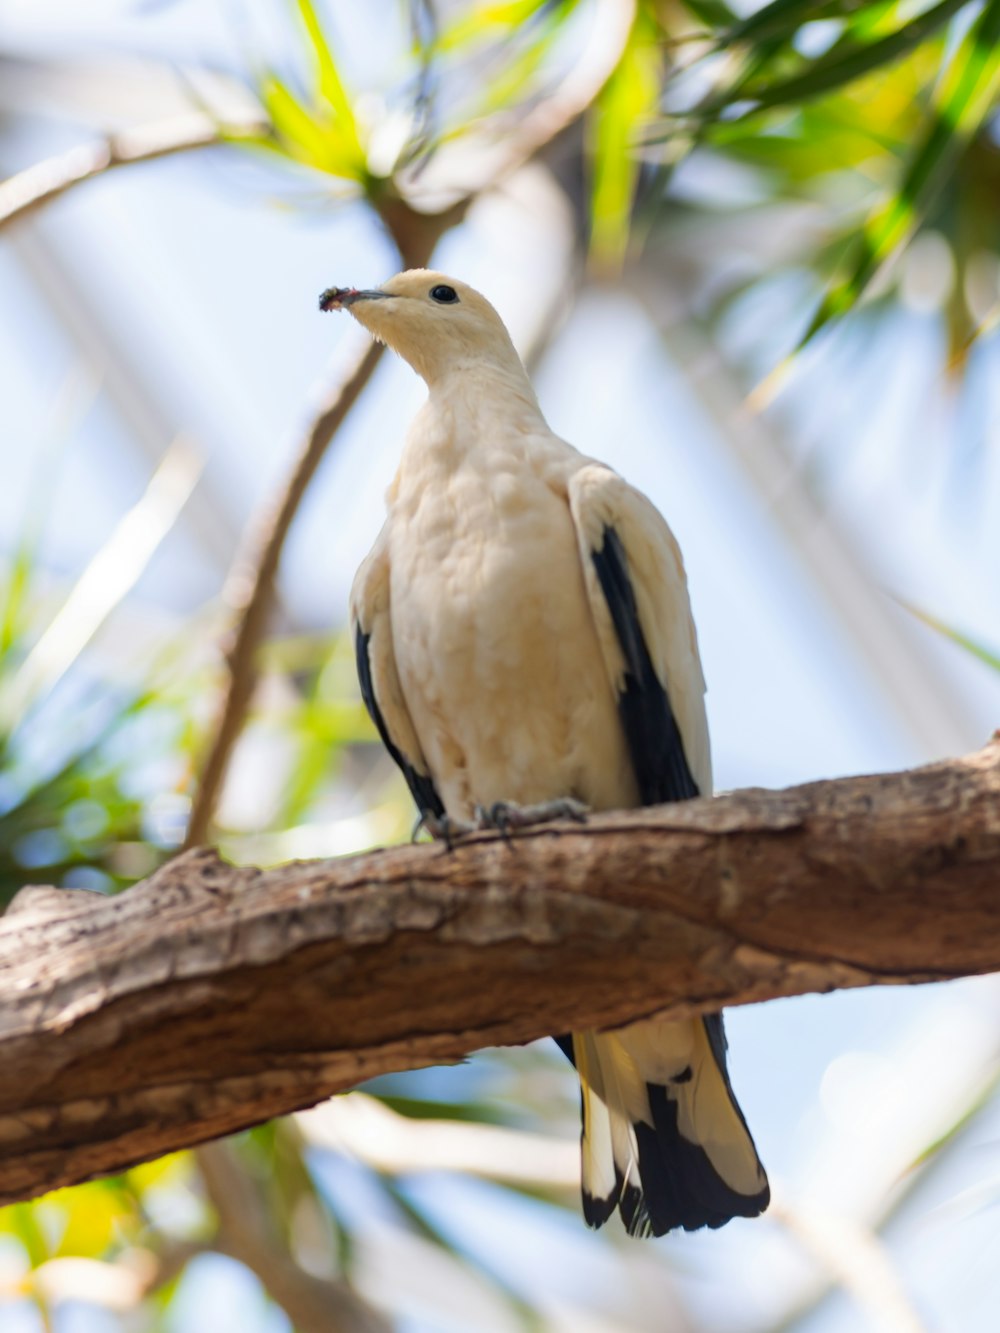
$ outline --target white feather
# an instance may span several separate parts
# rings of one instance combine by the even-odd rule
[[[624,551],[642,635],[677,722],[690,770],[701,793],[710,794],[712,781],[703,681],[682,559],[669,527],[649,501],[605,466],[583,456],[551,432],[503,324],[485,298],[452,278],[419,270],[392,278],[374,299],[359,299],[350,310],[371,332],[402,354],[429,383],[429,399],[412,425],[388,500],[388,522],[351,595],[355,617],[368,634],[376,693],[390,734],[408,762],[431,777],[449,815],[462,819],[498,800],[526,804],[573,796],[597,810],[637,805],[640,794],[617,704],[626,665],[593,560],[611,527]],[[767,1184],[749,1136],[728,1090],[700,1019],[679,1023],[643,1022],[614,1033],[576,1033],[574,1046],[584,1094],[583,1182],[590,1196],[609,1200],[623,1181],[638,1185],[637,1126],[654,1124],[647,1085],[663,1086],[677,1107],[677,1129],[688,1143],[701,1145],[717,1174],[741,1195],[761,1195]],[[455,290],[456,301],[438,306],[431,293],[445,283]]]

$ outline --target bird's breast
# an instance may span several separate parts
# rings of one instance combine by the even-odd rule
[[[473,806],[503,799],[525,803],[572,795],[595,807],[625,804],[635,796],[615,699],[603,665],[585,589],[575,529],[565,498],[515,460],[483,468],[464,466],[425,477],[421,486],[400,488],[392,511],[391,594],[393,636],[403,692],[436,784],[450,814],[465,818]]]

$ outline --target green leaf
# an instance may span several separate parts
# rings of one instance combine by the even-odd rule
[[[771,176],[769,193],[814,197],[817,180],[826,174],[842,171],[858,172],[859,164],[869,162],[878,155],[899,152],[900,141],[891,124],[868,125],[833,114],[844,105],[844,99],[826,99],[821,105],[808,108],[783,127],[764,134],[750,121],[722,122],[712,128],[709,140],[712,146],[739,160],[765,169]],[[817,142],[822,145],[821,157],[817,152]]]
[[[1000,673],[1000,650],[994,650],[977,640],[908,602],[900,599],[900,604],[913,615],[928,627],[950,640],[955,644],[979,660],[993,671]]]
[[[140,1221],[136,1207],[129,1207],[121,1192],[107,1186],[104,1182],[89,1182],[70,1189],[60,1190],[46,1197],[46,1205],[60,1208],[65,1216],[65,1224],[55,1249],[55,1256],[79,1255],[94,1258],[101,1258],[105,1256],[120,1233],[122,1227]]]
[[[450,53],[468,45],[494,41],[506,34],[514,35],[549,6],[546,0],[508,0],[510,2],[481,5],[464,11],[452,22],[444,26],[434,42],[434,53]]]
[[[535,86],[535,78],[550,50],[550,35],[545,28],[539,30],[531,41],[521,49],[508,52],[501,70],[488,84],[477,109],[477,116],[487,116],[499,111],[503,111],[522,100],[526,92]]]
[[[59,472],[63,455],[71,443],[76,429],[96,399],[100,383],[85,366],[74,366],[59,390],[49,411],[49,419],[34,447],[35,456],[26,496],[20,507],[21,520],[4,586],[0,587],[0,670],[7,665],[6,660],[15,646],[21,651],[28,620],[27,606],[33,591],[33,570],[53,501],[52,477]]]
[[[499,71],[483,80],[483,87],[478,97],[474,118],[489,116],[497,112],[509,113],[512,107],[524,102],[538,87],[538,74],[552,54],[553,48],[564,31],[567,19],[578,7],[578,0],[559,0],[557,4],[540,5],[531,0],[528,5],[510,6],[510,11],[524,10],[524,18],[507,28],[508,7],[503,6],[504,21],[493,38]]]
[[[35,1206],[29,1203],[17,1203],[0,1210],[0,1225],[20,1240],[26,1251],[32,1268],[38,1267],[51,1257],[51,1246],[41,1225]]]
[[[479,1101],[472,1099],[461,1101],[446,1101],[380,1092],[377,1081],[367,1087],[369,1093],[398,1114],[411,1119],[452,1120],[465,1123],[476,1123],[501,1125],[507,1122],[502,1104],[499,1100]]]
[[[597,99],[591,121],[592,151],[591,256],[601,268],[616,272],[624,262],[629,238],[632,208],[639,169],[639,162],[635,149],[640,130],[655,111],[659,93],[661,60],[656,31],[651,22],[639,11],[628,44],[621,60]]]
[[[190,1153],[182,1150],[174,1152],[130,1168],[120,1177],[109,1178],[128,1196],[143,1196],[148,1189],[172,1185],[187,1185],[195,1174],[195,1160]]]
[[[941,81],[930,121],[893,197],[870,218],[854,247],[854,256],[848,276],[830,289],[801,341],[802,347],[824,326],[853,308],[882,268],[916,231],[953,171],[957,161],[994,106],[1000,87],[1000,0],[989,0],[950,62]]]
[[[737,22],[737,17],[733,10],[721,0],[684,0],[684,7],[709,29],[735,26]]]
[[[12,647],[22,636],[24,628],[23,614],[26,600],[30,590],[30,581],[34,560],[35,534],[31,534],[19,543],[10,566],[4,591],[2,615],[0,619],[0,663],[6,659]]]
[[[343,139],[336,124],[319,119],[303,105],[287,85],[275,73],[268,73],[261,79],[260,95],[277,134],[283,142],[289,155],[305,165],[338,177],[354,180],[360,179],[361,169],[350,144]]]
[[[738,65],[737,71],[723,93],[703,99],[694,109],[703,129],[724,110],[736,103],[747,100],[753,95],[745,91],[752,86],[761,74],[765,73],[774,60],[785,48],[785,43],[779,38],[763,41],[752,48]],[[745,116],[741,119],[723,123],[741,123]]]
[[[200,478],[204,460],[182,437],[177,437],[164,454],[140,499],[122,518],[76,582],[68,597],[18,670],[0,689],[0,729],[5,735],[14,731],[28,713],[69,671],[98,630],[129,593],[176,522]]]
[[[889,35],[859,46],[853,41],[844,47],[840,45],[810,63],[803,73],[757,89],[744,80],[698,108],[700,116],[713,118],[739,98],[750,99],[755,104],[744,113],[744,119],[776,106],[799,103],[828,93],[904,56],[926,41],[948,20],[968,4],[968,0],[941,0],[938,4]]]
[[[771,4],[766,5],[734,24],[720,36],[718,46],[726,48],[739,43],[758,42],[777,38],[783,41],[790,40],[804,24],[818,20],[842,16],[863,6],[864,0],[830,0],[826,3],[817,3],[813,0],[772,0]]]
[[[346,93],[331,46],[311,0],[296,0],[298,11],[307,35],[317,67],[319,93],[331,110],[343,151],[354,164],[356,173],[364,164],[365,158],[351,102]]]

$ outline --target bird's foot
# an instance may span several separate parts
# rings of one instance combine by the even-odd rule
[[[504,801],[496,802],[487,807],[477,806],[475,810],[478,828],[496,830],[506,837],[512,831],[558,820],[570,820],[580,823],[586,822],[588,806],[572,798],[562,798],[550,801],[527,805]]]
[[[413,830],[411,841],[416,841],[421,828],[425,828],[433,839],[444,841],[450,852],[456,841],[478,830],[481,825],[454,819],[446,814],[439,816],[426,811],[418,819]]]
[[[485,831],[499,832],[506,840],[513,831],[554,821],[567,820],[585,824],[589,810],[585,804],[572,798],[562,798],[546,802],[524,805],[506,801],[498,801],[488,806],[476,805],[474,822],[456,819],[446,814],[438,816],[430,812],[422,813],[414,826],[411,841],[416,841],[421,829],[425,829],[434,839],[444,841],[449,851],[460,840],[476,832]]]

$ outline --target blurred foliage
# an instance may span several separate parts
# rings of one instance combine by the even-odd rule
[[[75,591],[51,587],[35,560],[46,515],[34,508],[12,559],[0,572],[0,704],[7,727],[0,739],[0,887],[3,904],[24,883],[41,882],[115,892],[155,869],[182,842],[194,757],[200,753],[207,723],[203,701],[211,695],[220,666],[211,649],[219,628],[214,614],[167,636],[121,673],[114,645],[129,637],[130,607],[114,605],[50,691],[25,692],[18,682]],[[196,1153],[179,1153],[106,1180],[55,1192],[36,1202],[0,1209],[0,1319],[30,1305],[43,1329],[59,1330],[72,1305],[91,1305],[129,1319],[129,1328],[184,1330],[183,1313],[201,1281],[191,1261],[206,1254],[242,1255],[216,1208]],[[307,829],[311,855],[407,837],[412,823],[409,795],[378,742],[360,699],[347,635],[276,638],[260,648],[262,683],[242,743],[267,755],[265,764],[250,758],[262,789],[246,824],[228,825],[223,811],[218,832],[223,849],[243,859],[282,860],[303,851],[295,839]],[[291,1119],[259,1127],[231,1142],[232,1165],[248,1180],[274,1245],[306,1273],[349,1284],[372,1211],[389,1227],[441,1252],[443,1263],[469,1263],[521,1326],[532,1328],[534,1317],[522,1295],[446,1232],[403,1175],[349,1161],[352,1149],[311,1148]],[[446,1074],[425,1097],[411,1078],[381,1079],[383,1104],[404,1122],[539,1125],[550,1122],[553,1101],[548,1072],[563,1062],[553,1053],[525,1051],[513,1059],[484,1056],[474,1087],[466,1080],[451,1099]],[[345,1171],[366,1176],[365,1209],[351,1208],[336,1179]],[[529,1196],[576,1208],[575,1192],[514,1185]],[[367,813],[362,820],[342,814],[361,805]],[[571,1121],[576,1112],[574,1093],[563,1108]]]
[[[987,182],[996,179],[998,149],[989,127],[1000,93],[1000,5],[944,0],[936,4],[832,2],[818,5],[775,0],[744,19],[706,18],[708,48],[676,63],[665,85],[666,114],[659,132],[645,143],[672,166],[691,151],[722,155],[754,169],[762,199],[807,198],[827,213],[827,234],[819,247],[801,253],[801,262],[815,268],[827,287],[801,341],[805,343],[824,326],[852,310],[885,274],[902,247],[925,225],[944,237],[955,265],[954,300],[946,307],[952,365],[959,361],[986,322],[983,307],[995,305],[999,293],[975,291],[964,280],[984,254],[1000,251],[998,217]]]
[[[167,635],[122,672],[114,658],[117,638],[127,635],[128,612],[118,608],[119,622],[65,665],[65,674],[51,691],[27,700],[21,684],[60,611],[73,596],[41,592],[42,576],[23,546],[0,577],[3,636],[0,646],[0,832],[0,905],[26,882],[116,891],[147,875],[182,844],[195,760],[202,750],[207,724],[205,703],[212,698],[221,666],[213,648],[219,624],[214,614]],[[253,805],[252,833],[244,826],[227,826],[224,811],[218,832],[223,850],[242,859],[281,861],[296,853],[288,840],[300,824],[318,825],[332,804],[355,803],[370,759],[355,760],[351,746],[377,759],[370,788],[359,796],[375,805],[383,788],[390,790],[387,818],[373,826],[380,840],[408,834],[412,820],[394,769],[383,760],[358,692],[351,650],[344,634],[270,641],[259,652],[264,678],[260,707],[248,720],[243,744],[267,750],[272,778]]]
[[[0,1286],[0,1302],[29,1301],[38,1311],[42,1328],[58,1328],[57,1311],[68,1301],[91,1303],[123,1314],[145,1301],[151,1317],[146,1327],[156,1327],[182,1266],[211,1234],[209,1214],[193,1192],[193,1168],[189,1155],[171,1155],[116,1177],[54,1192],[36,1203],[16,1205],[0,1210],[0,1254],[4,1268]]]
[[[755,172],[762,200],[807,199],[826,214],[823,240],[798,256],[822,284],[802,344],[884,282],[902,247],[924,227],[945,238],[955,273],[944,308],[951,367],[960,367],[977,335],[992,328],[1000,308],[1000,288],[985,258],[1000,255],[1000,214],[995,206],[1000,150],[990,127],[1000,93],[1000,0],[948,0],[914,5],[911,0],[776,0],[741,18],[725,3],[667,0],[512,0],[455,7],[438,23],[431,7],[413,0],[411,57],[395,87],[377,102],[348,86],[321,14],[309,0],[295,0],[293,7],[303,36],[303,59],[297,71],[263,71],[255,86],[273,127],[255,146],[327,177],[377,203],[388,192],[419,199],[423,171],[438,155],[474,150],[502,136],[571,73],[588,34],[611,8],[632,14],[627,37],[605,83],[594,90],[586,137],[589,189],[586,212],[592,263],[614,272],[651,225],[677,208],[670,184],[679,165],[693,155],[726,158]],[[640,198],[644,225],[633,228]]]
[[[185,648],[169,645],[126,678],[107,673],[107,664],[85,653],[87,646],[122,599],[118,589],[109,597],[87,593],[101,567],[100,553],[69,592],[61,595],[47,588],[36,558],[50,493],[29,504],[22,535],[6,570],[0,568],[0,906],[26,881],[113,891],[149,873],[182,839],[185,806],[178,794],[179,776],[194,740],[189,701],[203,682],[186,661]],[[107,544],[116,560],[129,557],[116,533]],[[138,577],[146,553],[133,550]],[[121,593],[134,582],[126,577]]]
[[[651,235],[693,204],[676,189],[685,163],[722,160],[751,174],[757,194],[750,210],[807,202],[823,220],[784,255],[816,274],[817,304],[806,337],[852,310],[873,289],[891,290],[891,261],[921,228],[944,239],[954,271],[945,305],[951,363],[959,366],[977,335],[994,327],[998,297],[1000,154],[991,124],[1000,85],[1000,3],[777,0],[741,17],[721,0],[501,0],[437,10],[425,1],[411,5],[409,50],[380,98],[355,85],[322,8],[307,0],[288,0],[302,56],[292,69],[262,67],[253,83],[271,126],[251,147],[296,170],[317,173],[336,198],[358,194],[378,207],[391,192],[430,207],[422,193],[444,159],[500,141],[572,74],[592,25],[606,9],[627,10],[626,40],[588,108],[578,208],[594,263],[613,270]],[[194,764],[208,723],[203,704],[218,677],[215,614],[168,636],[124,671],[110,643],[131,615],[121,596],[96,606],[82,641],[70,641],[56,676],[37,676],[37,646],[61,629],[60,613],[74,598],[45,579],[36,562],[45,506],[35,503],[0,583],[0,898],[30,880],[116,891],[155,868],[181,841]],[[270,782],[246,808],[220,811],[219,838],[229,854],[258,861],[350,850],[407,835],[412,817],[403,783],[382,754],[358,697],[350,648],[342,639],[294,638],[262,648],[263,683],[241,744],[267,754]],[[129,1328],[172,1328],[170,1308],[183,1300],[189,1259],[224,1244],[194,1155],[181,1154],[125,1174],[0,1211],[0,1299],[31,1301],[47,1329],[61,1303],[80,1298],[130,1315]],[[234,1144],[235,1160],[258,1193],[276,1236],[304,1271],[352,1279],[357,1271],[363,1211],[480,1273],[522,1327],[536,1319],[524,1295],[425,1207],[409,1178],[307,1144],[294,1122],[261,1126]],[[568,1081],[540,1051],[483,1059],[450,1101],[448,1077],[384,1080],[377,1089],[384,1106],[412,1122],[492,1123],[512,1129],[551,1126],[553,1105],[573,1120]],[[558,1187],[510,1186],[546,1204],[577,1204]],[[349,1206],[352,1172],[364,1178],[363,1207]],[[133,552],[136,579],[148,553]],[[995,654],[969,643],[993,667]],[[59,1266],[73,1256],[92,1267]]]

